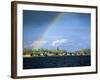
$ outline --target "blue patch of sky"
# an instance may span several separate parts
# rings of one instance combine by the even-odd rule
[[[46,37],[44,37],[43,41],[47,41],[47,43],[46,44],[42,44],[42,46],[40,47],[51,49],[56,49],[56,47],[60,47],[58,48],[66,50],[70,51],[74,51],[81,48],[90,48],[91,44],[90,46],[91,39],[90,41],[91,35],[89,34],[91,34],[90,28],[91,24],[90,26],[91,15],[87,13],[80,13],[66,12],[62,12],[64,14],[49,28],[49,30],[47,34],[46,32]],[[23,10],[23,32],[24,48],[31,48],[31,44],[34,43],[37,39],[38,38],[42,36],[47,26],[55,17],[56,16],[61,13],[61,12],[57,12],[41,11],[35,11],[27,10]],[[65,42],[63,42],[60,44],[59,45],[60,40],[65,40]],[[55,41],[56,43],[58,39],[58,43],[54,45],[52,45]]]

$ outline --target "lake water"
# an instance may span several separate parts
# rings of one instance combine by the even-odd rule
[[[89,56],[49,56],[47,57],[35,57],[27,58],[23,58],[23,69],[33,69],[46,68],[50,68],[65,67],[70,67],[85,66],[90,66],[91,64],[91,57]]]

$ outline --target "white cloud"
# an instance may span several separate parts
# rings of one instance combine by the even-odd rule
[[[49,42],[45,41],[42,41],[38,40],[40,41],[35,41],[30,45],[33,46],[37,46],[41,44],[47,44]]]
[[[36,41],[33,43],[40,44],[46,44],[48,42],[46,41]]]
[[[37,41],[35,41],[30,45],[33,47],[38,47],[40,44],[50,46],[58,46],[63,45],[69,42],[69,40],[67,39],[59,39],[55,40],[52,40],[48,41],[44,40],[40,41],[41,40]]]
[[[53,46],[58,46],[68,42],[68,40],[66,39],[62,39],[58,40],[54,40],[51,44]]]

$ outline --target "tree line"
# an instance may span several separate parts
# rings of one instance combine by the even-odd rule
[[[91,50],[87,48],[84,49],[83,47],[82,49],[72,52],[71,52],[64,50],[60,50],[59,48],[55,49],[50,49],[52,50],[42,48],[34,49],[35,48],[31,49],[25,48],[23,50],[23,55],[26,56],[32,57],[35,56],[79,56],[90,55],[91,51],[90,53]]]

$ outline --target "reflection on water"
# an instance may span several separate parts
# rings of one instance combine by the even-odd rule
[[[25,58],[24,56],[23,61],[23,69],[34,69],[45,68],[49,68],[64,67],[70,67],[85,66],[90,66],[91,64],[91,59],[90,55],[86,56],[54,56],[50,57],[52,56],[44,57],[35,57]]]

